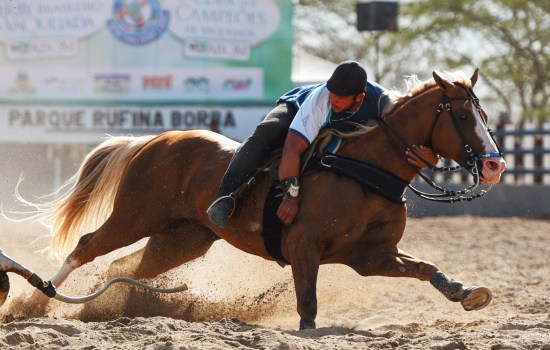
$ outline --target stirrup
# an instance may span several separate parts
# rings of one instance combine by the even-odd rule
[[[226,195],[218,198],[210,205],[206,212],[211,222],[218,227],[224,230],[236,207],[236,202],[235,198],[231,195]],[[229,198],[231,201],[227,201]]]

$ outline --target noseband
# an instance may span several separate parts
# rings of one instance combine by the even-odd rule
[[[466,163],[466,166],[470,169],[475,166],[475,164],[485,158],[494,157],[501,157],[502,153],[498,147],[491,130],[484,120],[484,125],[488,133],[497,147],[498,152],[488,153],[482,153],[476,154],[471,148],[463,131],[458,124],[457,118],[453,112],[451,104],[452,101],[460,100],[471,101],[474,105],[480,115],[482,111],[479,100],[475,95],[473,91],[461,85],[469,95],[466,97],[449,97],[444,93],[441,100],[436,109],[436,114],[432,125],[427,144],[431,148],[434,131],[444,108],[447,111],[452,120],[453,124],[463,143],[468,156]]]
[[[483,189],[478,192],[473,192],[480,184],[480,172],[478,166],[484,158],[497,157],[501,157],[502,153],[494,139],[492,132],[484,120],[484,125],[488,134],[496,145],[498,152],[486,153],[478,153],[474,152],[463,131],[459,126],[457,118],[453,112],[451,102],[459,100],[471,101],[474,105],[480,115],[482,110],[478,99],[472,90],[460,85],[467,92],[468,96],[462,97],[450,97],[444,92],[440,102],[437,106],[435,116],[426,145],[432,147],[433,135],[437,124],[443,111],[446,110],[453,123],[455,129],[463,143],[467,154],[466,169],[473,175],[474,183],[467,188],[460,190],[451,190],[440,187],[425,175],[421,173],[419,169],[411,164],[405,159],[406,164],[412,167],[419,176],[429,185],[441,193],[428,193],[420,191],[409,184],[409,188],[416,194],[422,198],[434,201],[450,203],[467,201],[484,196],[492,187],[491,184],[488,189]],[[389,139],[396,141],[407,148],[431,170],[434,172],[455,172],[463,168],[459,165],[454,167],[439,167],[433,166],[404,141],[391,127],[384,119],[380,118],[378,121],[383,131],[394,136]],[[399,153],[404,154],[399,148],[396,144]]]

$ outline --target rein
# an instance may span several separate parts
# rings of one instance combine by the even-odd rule
[[[432,124],[427,145],[431,148],[434,131],[444,109],[446,110],[451,118],[453,124],[463,143],[468,156],[466,163],[469,172],[472,174],[474,182],[471,186],[461,190],[452,190],[446,189],[436,184],[426,176],[421,173],[420,169],[409,163],[404,156],[405,163],[409,166],[430,186],[441,193],[427,193],[414,188],[410,183],[408,186],[415,194],[422,198],[433,201],[449,203],[468,201],[484,196],[492,187],[492,185],[487,189],[483,189],[478,192],[473,192],[480,184],[480,173],[478,165],[482,159],[492,157],[502,156],[502,151],[485,154],[476,154],[469,144],[452,110],[451,101],[460,100],[472,101],[479,113],[481,113],[481,108],[478,99],[472,91],[462,86],[468,93],[468,97],[455,97],[449,98],[444,92],[440,103],[437,106],[433,124]],[[404,154],[403,148],[408,149],[430,169],[434,172],[454,172],[460,170],[463,166],[445,167],[439,167],[433,166],[404,141],[402,137],[382,118],[376,119],[384,133],[389,136],[393,146],[400,154]],[[487,131],[490,136],[494,140],[493,134],[490,128],[484,123]]]

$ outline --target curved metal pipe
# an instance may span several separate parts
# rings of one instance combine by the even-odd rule
[[[54,297],[55,299],[66,303],[71,303],[75,304],[82,303],[92,300],[96,298],[105,292],[112,284],[117,283],[125,283],[134,285],[145,289],[149,291],[161,293],[174,293],[184,291],[189,289],[186,284],[177,287],[171,288],[159,288],[151,286],[130,278],[124,277],[117,277],[109,281],[99,290],[91,294],[86,296],[76,297],[67,296],[59,292],[58,291]]]
[[[83,303],[95,299],[106,291],[113,283],[126,283],[140,287],[153,292],[164,293],[174,293],[189,290],[186,284],[173,288],[157,288],[127,277],[118,277],[110,280],[99,290],[89,295],[76,297],[66,295],[56,290],[54,285],[49,282],[44,282],[40,277],[24,266],[18,263],[7,255],[1,248],[0,250],[0,307],[4,303],[9,292],[9,279],[6,272],[13,272],[23,277],[32,285],[43,292],[47,296],[66,303],[74,303],[72,304]]]

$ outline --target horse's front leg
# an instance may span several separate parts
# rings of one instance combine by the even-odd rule
[[[317,314],[317,307],[316,286],[320,262],[320,258],[319,253],[316,248],[317,244],[308,240],[305,234],[298,233],[298,239],[294,241],[289,240],[288,249],[293,276],[297,301],[297,311],[300,316],[300,320],[299,329],[316,329],[315,319]]]
[[[466,287],[462,282],[451,279],[445,276],[440,270],[432,275],[430,281],[432,285],[450,300],[454,302],[460,301],[461,304],[466,311],[470,311],[482,309],[489,304],[492,298],[492,294],[488,288],[480,286],[474,286]]]
[[[475,286],[467,287],[461,282],[449,278],[432,263],[427,261],[423,261],[413,256],[408,254],[394,246],[375,246],[362,253],[360,258],[351,259],[348,265],[354,269],[363,276],[376,275],[392,277],[413,277],[424,281],[428,281],[449,300],[455,302],[460,302],[465,310],[469,311],[474,310],[478,310],[486,306],[492,299],[491,293],[487,288]]]

